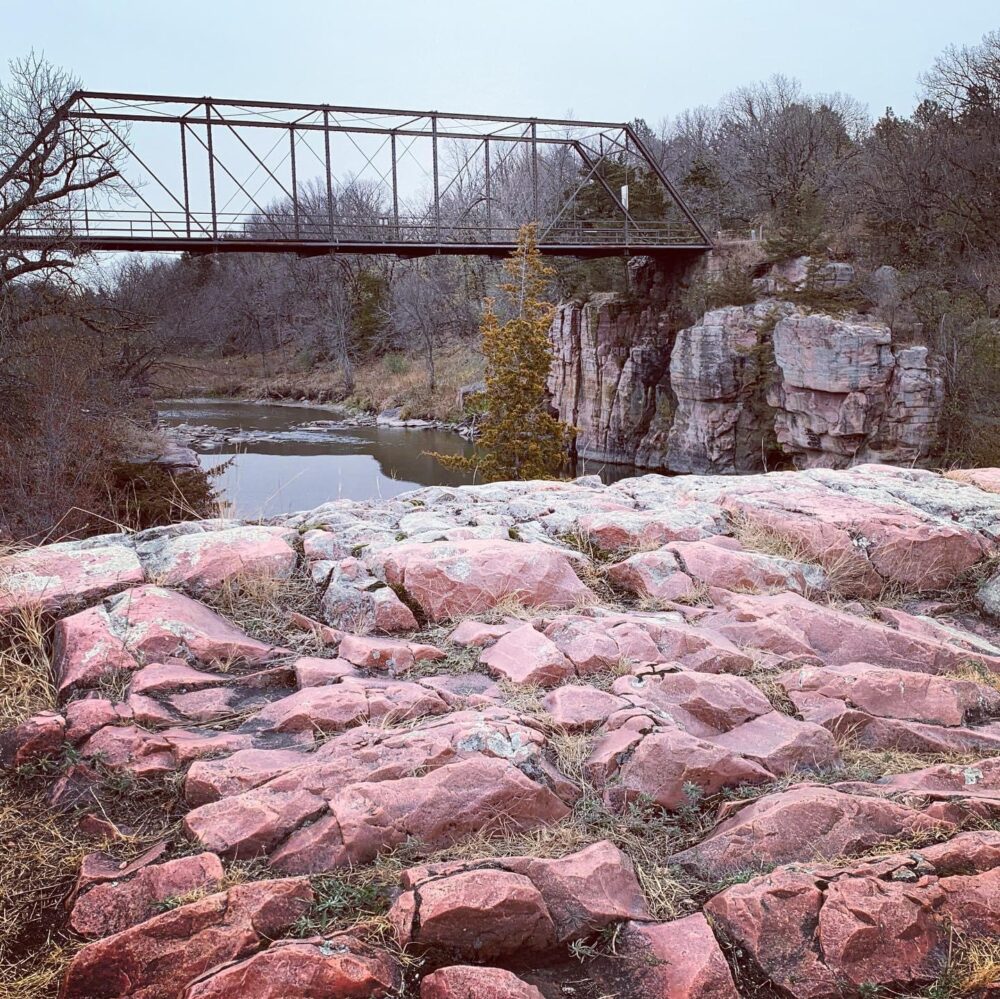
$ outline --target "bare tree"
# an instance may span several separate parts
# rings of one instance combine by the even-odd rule
[[[111,185],[117,176],[120,146],[100,123],[69,122],[64,113],[79,83],[68,74],[33,55],[9,63],[9,79],[0,89],[0,286],[29,273],[62,271],[71,265],[72,240],[67,221],[74,195]],[[44,242],[31,252],[18,246],[18,236],[27,230],[44,235]]]

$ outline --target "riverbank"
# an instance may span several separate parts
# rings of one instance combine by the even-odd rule
[[[435,388],[431,390],[428,368],[423,358],[395,353],[361,362],[354,368],[354,388],[348,391],[341,368],[331,363],[316,360],[312,352],[287,347],[265,353],[223,356],[192,354],[167,356],[160,364],[157,380],[157,396],[164,399],[206,397],[331,405],[373,415],[398,409],[402,418],[458,423],[464,417],[458,398],[460,388],[481,380],[483,367],[477,344],[456,343],[439,349],[435,356]]]

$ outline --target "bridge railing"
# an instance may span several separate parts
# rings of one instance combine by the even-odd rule
[[[16,235],[27,240],[59,239],[64,241],[178,239],[186,240],[348,244],[516,244],[519,225],[474,223],[413,217],[385,217],[358,219],[330,219],[291,213],[258,214],[106,209],[75,207],[59,214],[55,220],[51,214],[22,217]],[[611,245],[630,247],[684,246],[699,243],[698,234],[683,223],[667,221],[631,221],[561,220],[555,225],[539,224],[540,245],[594,246]]]

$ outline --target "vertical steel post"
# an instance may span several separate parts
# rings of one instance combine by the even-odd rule
[[[331,152],[330,145],[331,134],[329,130],[329,110],[323,109],[325,164],[328,234],[328,240],[334,240],[334,218]]]
[[[294,125],[289,126],[290,150],[291,183],[293,224],[294,235],[297,240],[300,234],[299,211],[297,184],[297,177],[295,144],[295,134]]]
[[[486,216],[487,242],[492,242],[492,189],[490,151],[490,138],[487,134],[485,141],[485,156],[484,160],[485,176]]]
[[[623,214],[624,216],[624,236],[625,246],[628,247],[629,243],[629,220],[630,208],[625,199],[622,199],[626,209]],[[626,131],[624,137],[625,152],[624,163],[624,183],[627,191],[628,179],[628,132]]]
[[[441,233],[441,220],[439,186],[438,138],[437,131],[437,113],[431,112],[432,138],[433,182],[433,187],[435,222],[435,239],[440,243]]]
[[[532,203],[533,221],[538,222],[539,218],[538,162],[537,149],[537,124],[535,120],[531,121],[531,144],[532,166]]]
[[[394,238],[398,241],[400,240],[399,221],[398,185],[397,168],[397,136],[394,130],[390,136],[391,154],[393,210]]]
[[[181,135],[181,150],[184,200],[185,222],[185,229],[187,237],[191,237],[191,222],[188,169],[186,135],[186,123],[182,121],[180,125]]]
[[[215,172],[211,116],[211,104],[207,98],[205,103],[206,113],[206,130],[209,174],[210,196],[213,238],[218,239],[218,225],[216,195]]]

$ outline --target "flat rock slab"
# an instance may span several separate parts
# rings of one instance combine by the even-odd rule
[[[134,550],[123,544],[90,545],[85,547],[73,542],[50,545],[0,558],[0,622],[23,610],[37,608],[49,613],[59,614],[69,608],[84,606],[110,594],[145,582],[145,573]]]
[[[442,621],[487,612],[508,599],[528,607],[563,608],[592,602],[595,596],[574,572],[574,560],[567,552],[545,544],[473,539],[473,540],[424,544],[401,544],[384,549],[373,556],[389,585],[400,586],[431,620]]]

